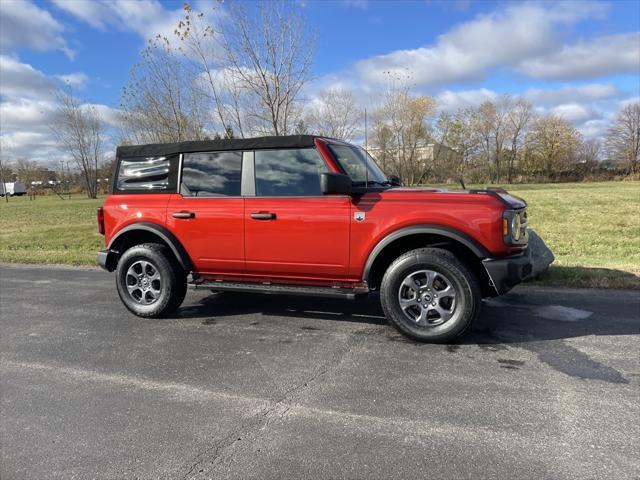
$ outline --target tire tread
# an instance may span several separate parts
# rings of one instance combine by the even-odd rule
[[[127,309],[139,317],[148,318],[157,318],[166,316],[174,312],[183,302],[187,292],[186,274],[179,264],[175,259],[169,249],[164,245],[156,243],[143,243],[131,247],[122,253],[116,272],[117,289],[123,303]],[[170,287],[169,297],[164,306],[157,310],[140,311],[135,309],[129,304],[120,287],[120,279],[122,266],[127,262],[128,256],[132,255],[132,251],[135,252],[140,251],[140,255],[150,251],[155,255],[159,256],[162,261],[166,262],[167,266],[171,272],[172,276]]]
[[[480,307],[481,290],[477,279],[467,266],[463,263],[450,251],[439,248],[426,247],[409,251],[401,255],[391,263],[384,275],[381,284],[381,300],[384,311],[390,323],[405,336],[421,342],[442,343],[450,342],[464,335],[471,327],[479,313]],[[418,335],[405,326],[404,322],[395,318],[393,307],[390,303],[386,291],[393,279],[394,272],[402,266],[407,260],[413,257],[416,264],[434,262],[457,270],[467,283],[471,294],[470,303],[471,311],[459,329],[452,330],[454,332],[438,335],[428,335],[429,331],[425,331],[426,335]]]

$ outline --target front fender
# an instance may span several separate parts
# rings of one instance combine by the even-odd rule
[[[371,271],[376,259],[384,249],[386,247],[395,241],[408,236],[419,234],[428,234],[439,235],[461,244],[468,248],[476,256],[481,259],[486,258],[491,256],[488,250],[472,237],[465,233],[450,227],[439,225],[424,224],[406,227],[402,228],[391,233],[386,236],[377,243],[370,253],[365,264],[362,277],[364,281],[368,281]]]

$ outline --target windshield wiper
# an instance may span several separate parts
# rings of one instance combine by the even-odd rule
[[[353,186],[366,186],[371,185],[388,186],[392,186],[391,182],[387,181],[382,182],[374,180],[370,180],[366,182],[364,181],[353,182]]]

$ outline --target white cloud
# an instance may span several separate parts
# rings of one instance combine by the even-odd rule
[[[584,122],[583,124],[578,126],[578,130],[584,137],[588,139],[595,138],[602,138],[606,134],[609,123],[608,119],[601,118],[599,119],[595,119]]]
[[[574,124],[586,121],[598,116],[597,112],[588,106],[576,103],[566,103],[557,106],[551,109],[551,113],[565,119]]]
[[[53,118],[55,107],[54,103],[44,100],[20,99],[0,103],[0,124],[2,132],[27,131],[42,133],[50,133],[49,126]]]
[[[121,127],[121,110],[113,108],[109,106],[102,104],[84,104],[83,107],[91,107],[96,109],[100,118],[108,127],[117,128]]]
[[[61,51],[70,58],[74,58],[74,52],[68,46],[62,35],[64,28],[58,21],[53,18],[49,12],[38,7],[30,1],[2,0],[0,4],[0,49],[4,52],[20,48],[32,49],[38,51],[48,51],[57,50]]]
[[[42,164],[52,166],[62,158],[55,141],[51,134],[32,131],[12,131],[14,132],[3,133],[0,137],[0,141],[4,158],[11,160],[21,158],[38,161]]]
[[[73,87],[79,87],[88,81],[86,75],[78,72],[64,75],[49,76],[14,57],[0,54],[0,99],[0,138],[3,156],[9,158],[26,158],[50,165],[65,157],[58,149],[50,127],[55,118],[56,106],[55,88],[65,80]],[[119,122],[119,111],[105,105],[97,104],[84,104],[84,107],[95,106],[106,126],[116,128]]]
[[[106,29],[107,25],[112,24],[117,20],[116,9],[106,1],[102,0],[93,0],[89,1],[83,0],[52,0],[52,3],[65,12],[87,23],[94,28]]]
[[[619,96],[621,92],[614,85],[594,83],[596,84],[590,84],[574,86],[571,85],[555,89],[544,89],[532,88],[525,91],[522,95],[529,101],[537,105],[556,105],[563,102],[584,102],[601,100]]]
[[[620,73],[638,73],[640,69],[640,33],[629,33],[596,38],[589,41],[581,41],[572,45],[566,45],[559,50],[536,58],[523,61],[519,69],[524,73],[532,77],[555,80],[582,78],[591,78]]]
[[[640,101],[640,95],[636,95],[623,99],[619,102],[618,108],[621,109],[624,107],[633,103],[639,103]],[[636,92],[639,93],[640,93],[640,92]]]
[[[77,88],[81,89],[85,87],[89,79],[87,75],[81,72],[75,72],[75,73],[56,75],[55,77],[59,80],[64,84],[69,86],[73,88]]]
[[[492,101],[499,97],[497,93],[483,87],[482,89],[462,91],[455,92],[448,90],[443,91],[436,95],[436,99],[438,108],[446,112],[453,112],[459,109],[469,107],[476,107],[488,100]]]
[[[0,55],[0,77],[2,80],[0,83],[0,98],[39,98],[52,95],[54,88],[53,82],[44,74],[38,70],[34,69],[31,65],[22,63],[17,58],[6,55]]]
[[[90,1],[68,0],[52,0],[55,5],[62,10],[95,28],[102,29],[115,29],[119,31],[132,31],[145,40],[160,34],[171,38],[180,18],[184,15],[183,9],[167,10],[158,0],[96,0]],[[206,13],[208,20],[212,20],[219,10],[215,8],[215,4],[204,2],[196,2],[193,8]]]
[[[409,71],[412,81],[419,85],[431,85],[483,79],[490,68],[507,65],[518,66],[524,59],[535,58],[548,54],[557,48],[556,30],[559,25],[569,25],[591,17],[602,15],[604,8],[601,4],[589,2],[580,4],[572,3],[562,3],[546,7],[539,4],[518,4],[507,7],[503,12],[481,15],[470,21],[460,24],[448,32],[438,37],[435,45],[409,50],[401,50],[363,60],[356,64],[356,70],[365,81],[377,83],[386,83],[389,76],[405,76]]]
[[[61,159],[65,158],[65,154],[61,152],[51,129],[56,113],[56,105],[53,101],[25,99],[0,102],[0,140],[4,156],[10,159],[23,158],[39,161],[44,164],[54,165]],[[83,104],[84,108],[92,107],[96,108],[101,118],[107,127],[118,128],[119,111],[108,106],[100,104]],[[109,138],[106,143],[110,143]]]

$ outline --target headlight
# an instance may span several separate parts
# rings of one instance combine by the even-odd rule
[[[512,238],[516,243],[520,240],[522,233],[522,220],[520,214],[515,214],[511,221],[511,234]]]
[[[518,211],[506,210],[503,219],[503,237],[505,242],[510,245],[526,245],[528,239],[527,236],[527,213],[525,208]]]

